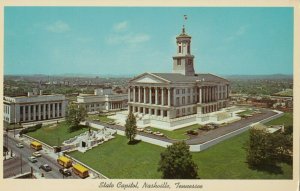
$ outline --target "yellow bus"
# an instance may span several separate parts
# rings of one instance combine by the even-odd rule
[[[88,169],[81,165],[77,163],[78,164],[74,164],[73,167],[73,172],[77,175],[82,178],[85,178],[89,176]]]
[[[31,142],[30,147],[36,150],[37,151],[42,150],[42,144],[36,141],[32,141],[34,142]]]
[[[64,156],[60,156],[57,160],[57,162],[61,165],[66,168],[68,168],[72,166],[72,160]]]

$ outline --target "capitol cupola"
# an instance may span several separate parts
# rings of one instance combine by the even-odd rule
[[[185,26],[183,26],[181,34],[180,34],[176,37],[177,51],[176,55],[174,56],[173,57],[173,73],[179,73],[187,76],[191,76],[195,75],[194,66],[194,57],[195,56],[191,55],[191,36],[188,35],[185,30]]]

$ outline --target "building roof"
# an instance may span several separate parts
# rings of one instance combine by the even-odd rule
[[[186,76],[182,74],[176,73],[150,73],[152,74],[159,77],[171,82],[181,82],[185,83],[192,82],[200,81],[201,80],[203,82],[223,82],[228,83],[229,81],[221,77],[212,74],[206,73],[208,74],[196,74],[193,76]]]

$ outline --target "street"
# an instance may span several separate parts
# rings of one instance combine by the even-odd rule
[[[31,167],[33,168],[33,172],[42,174],[43,173],[45,178],[52,179],[60,179],[67,178],[69,179],[80,178],[72,173],[72,176],[67,177],[63,177],[63,176],[59,171],[60,168],[62,168],[57,162],[57,161],[49,156],[48,155],[47,151],[43,150],[38,151],[43,155],[41,157],[37,157],[38,162],[34,163],[31,163],[28,159],[28,157],[32,156],[32,153],[36,151],[35,150],[25,143],[23,143],[24,147],[25,148],[19,148],[15,145],[20,141],[18,141],[13,138],[13,134],[9,134],[8,139],[5,134],[3,141],[4,139],[4,146],[5,146],[10,150],[12,150],[15,155],[15,157],[11,159],[7,160],[4,160],[3,165],[4,163],[4,178],[8,178],[21,173],[22,170],[23,174],[25,172],[29,172]],[[48,164],[52,169],[52,171],[48,172],[46,172],[38,167],[44,164]]]

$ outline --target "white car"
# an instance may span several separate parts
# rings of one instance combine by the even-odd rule
[[[33,163],[37,162],[37,161],[36,157],[32,156],[31,157],[27,157],[29,158],[27,159]]]
[[[40,152],[36,151],[38,152],[34,152],[32,155],[35,157],[41,157],[42,156]]]

